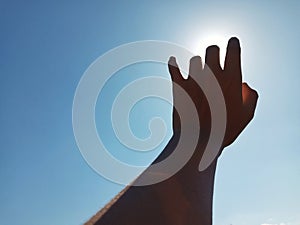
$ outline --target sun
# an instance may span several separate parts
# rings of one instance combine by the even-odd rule
[[[223,66],[225,57],[227,44],[230,37],[229,36],[229,35],[213,33],[209,34],[206,34],[197,38],[198,39],[192,42],[190,49],[191,47],[192,52],[196,54],[201,56],[204,62],[205,56],[206,48],[211,45],[215,45],[219,46],[220,50],[220,60],[221,66]]]

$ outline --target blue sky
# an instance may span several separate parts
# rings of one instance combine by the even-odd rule
[[[214,207],[214,221],[215,225],[228,224],[283,224],[300,225],[300,156],[298,143],[300,139],[299,72],[300,31],[299,19],[300,3],[296,1],[208,1],[190,1],[186,3],[182,1],[158,1],[144,2],[138,1],[102,3],[98,1],[83,2],[79,1],[13,1],[3,0],[0,4],[0,86],[1,147],[0,152],[0,223],[14,225],[81,224],[102,207],[121,187],[102,178],[87,165],[77,148],[72,128],[72,104],[76,87],[83,73],[96,58],[112,48],[129,42],[150,39],[170,41],[184,46],[197,53],[208,44],[216,44],[225,45],[221,40],[234,36],[240,37],[242,49],[244,80],[258,90],[260,96],[255,119],[234,144],[226,149],[219,162],[216,180]],[[167,77],[167,69],[160,67],[152,70],[158,70]],[[145,131],[137,125],[136,132],[143,137]],[[220,41],[220,43],[210,43],[206,40]],[[147,105],[144,101],[142,109],[147,109]],[[162,112],[169,110],[161,105]],[[215,35],[223,38],[214,40]],[[145,115],[145,120],[151,115]],[[113,146],[113,142],[107,144]]]

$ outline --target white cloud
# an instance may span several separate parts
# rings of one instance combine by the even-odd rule
[[[260,225],[289,225],[289,222],[288,224],[284,223],[264,223]]]

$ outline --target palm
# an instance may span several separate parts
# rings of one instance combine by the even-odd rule
[[[238,136],[251,120],[253,117],[258,96],[255,90],[251,89],[246,83],[242,83],[242,78],[240,52],[240,47],[238,39],[232,37],[229,41],[224,65],[224,69],[221,68],[219,58],[219,48],[216,46],[207,47],[205,61],[206,63],[203,69],[201,58],[198,56],[193,57],[190,61],[190,69],[189,74],[193,73],[194,75],[201,76],[209,67],[216,77],[222,90],[226,106],[227,118],[226,130],[222,148],[223,148],[231,144]],[[189,95],[192,99],[196,107],[201,124],[201,136],[200,140],[206,139],[210,132],[210,112],[208,103],[201,89],[193,79],[189,75],[188,79],[183,79],[174,57],[171,57],[169,63],[169,70],[173,81],[182,87]],[[173,120],[174,129],[180,129],[180,119],[175,110],[174,109]],[[175,90],[173,93],[174,99],[174,108],[178,104],[176,100],[178,95]]]

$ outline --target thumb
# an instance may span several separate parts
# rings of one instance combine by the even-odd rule
[[[247,83],[243,83],[242,86],[242,95],[244,112],[246,117],[246,120],[250,121],[254,116],[255,111],[258,98],[258,93],[253,89],[249,87]]]

